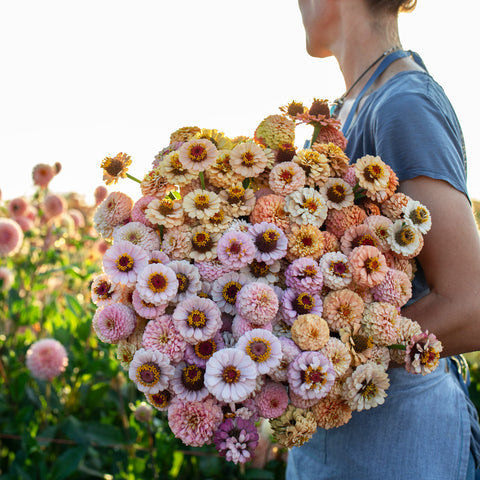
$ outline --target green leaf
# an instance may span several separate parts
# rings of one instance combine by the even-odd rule
[[[78,465],[85,455],[87,450],[85,446],[80,446],[67,449],[58,459],[53,466],[51,472],[51,476],[52,480],[62,480],[66,478],[70,475],[77,470]]]
[[[72,295],[66,293],[65,298],[68,307],[73,314],[77,317],[82,317],[84,314],[84,309],[80,304],[78,300]]]
[[[255,469],[248,469],[245,473],[244,477],[245,479],[254,480],[274,480],[275,476],[273,472],[265,470]]]
[[[38,444],[44,447],[48,446],[55,437],[58,427],[57,425],[53,425],[44,429],[43,431],[39,432],[36,439],[37,439]]]
[[[121,429],[112,425],[101,423],[92,423],[85,424],[85,433],[89,440],[93,443],[99,446],[111,446],[120,444],[124,444],[123,434]]]

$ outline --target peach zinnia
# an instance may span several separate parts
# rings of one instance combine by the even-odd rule
[[[385,277],[388,270],[385,257],[380,251],[379,249],[373,246],[364,245],[355,248],[349,255],[348,259],[352,272],[354,282],[361,287],[372,287],[381,283]]]
[[[185,143],[180,147],[178,159],[185,169],[197,172],[202,172],[212,165],[215,162],[217,154],[217,150],[214,144],[210,140],[204,139],[195,139],[195,138]]]

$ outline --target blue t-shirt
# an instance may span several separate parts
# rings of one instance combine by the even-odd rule
[[[468,196],[466,182],[466,157],[462,131],[453,108],[443,90],[427,72],[413,71],[405,71],[399,73],[366,98],[364,103],[346,134],[348,142],[345,152],[353,162],[365,155],[378,156],[394,170],[400,181],[411,179],[418,176],[425,176],[445,181]],[[420,264],[412,283],[413,294],[409,304],[416,301],[428,293],[429,288]]]

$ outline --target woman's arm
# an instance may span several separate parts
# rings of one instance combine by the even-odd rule
[[[427,282],[430,287],[430,293],[418,301],[402,310],[402,314],[418,322],[424,330],[428,329],[440,339],[444,347],[442,357],[472,351],[480,350],[480,244],[479,235],[471,207],[466,196],[446,182],[422,176],[401,182],[399,190],[424,204],[430,210],[432,221],[432,229],[424,236],[425,242],[418,259],[424,271]]]

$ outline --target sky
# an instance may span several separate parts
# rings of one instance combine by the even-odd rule
[[[193,125],[223,131],[227,136],[252,135],[256,127],[265,116],[279,113],[278,108],[294,100],[309,104],[313,98],[335,99],[343,93],[345,87],[335,59],[313,59],[306,53],[303,27],[296,0],[86,0],[0,0],[0,187],[4,200],[33,193],[31,170],[38,163],[62,163],[62,171],[50,184],[52,192],[80,192],[92,204],[94,188],[102,183],[101,160],[123,151],[132,157],[131,174],[141,179],[147,172],[156,154],[168,144],[170,133],[183,126]],[[400,15],[400,36],[404,47],[420,53],[430,72],[445,90],[456,111],[463,129],[467,149],[469,176],[468,186],[471,198],[480,199],[480,146],[476,116],[480,106],[477,69],[478,27],[480,4],[477,0],[418,0],[419,5],[413,13]],[[135,200],[141,196],[138,184],[126,179],[108,189],[124,191]],[[297,147],[305,140],[297,137]]]

